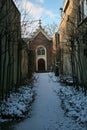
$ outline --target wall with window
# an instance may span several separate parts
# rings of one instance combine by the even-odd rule
[[[43,57],[46,53],[45,48],[40,46],[40,47],[37,48],[37,56],[42,56],[43,54]]]
[[[38,65],[38,61],[41,59],[43,59],[45,63],[45,71],[47,71],[47,51],[45,46],[41,45],[39,45],[38,47],[37,45],[36,52],[36,71],[39,71]]]
[[[74,56],[72,56],[73,54],[75,49],[72,49],[72,40],[74,43],[74,38],[76,26],[75,27],[76,16],[78,8],[79,3],[78,0],[66,0],[62,11],[63,11],[63,13],[61,21],[59,28],[60,41],[61,51],[61,73],[65,75],[73,75],[73,73],[74,73],[72,68],[73,64],[72,62],[76,63],[74,62],[76,61],[71,61],[75,59],[71,58]]]
[[[87,0],[80,0],[80,3],[78,7],[78,24],[82,22],[87,16]]]
[[[37,34],[31,41],[30,45],[30,49],[33,50],[34,56],[34,71],[39,71],[38,68],[38,61],[41,59],[43,59],[45,63],[45,71],[50,71],[50,70],[52,63],[52,40],[49,38],[48,37],[46,33],[45,34],[44,29],[43,31],[41,27],[39,30],[39,34],[37,31],[36,34]]]

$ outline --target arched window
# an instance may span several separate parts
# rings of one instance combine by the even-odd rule
[[[37,50],[37,55],[45,55],[45,49],[43,47],[39,47]]]

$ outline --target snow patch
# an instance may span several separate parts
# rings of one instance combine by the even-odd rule
[[[4,120],[2,119],[20,119],[24,117],[25,117],[26,113],[28,112],[30,108],[30,104],[33,100],[34,93],[31,88],[30,86],[21,86],[16,93],[13,92],[7,100],[8,101],[3,101],[1,102],[0,111],[0,117],[1,117],[0,121],[6,121]]]
[[[61,88],[60,89],[58,93],[60,97],[62,102],[61,103],[62,106],[65,111],[65,112],[68,117],[70,117],[75,120],[80,124],[87,124],[87,96],[86,96],[80,91],[76,91],[74,87],[70,86],[72,87],[68,86],[64,86]]]

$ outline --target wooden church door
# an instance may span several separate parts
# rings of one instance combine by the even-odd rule
[[[38,62],[38,71],[40,72],[44,72],[45,70],[45,63],[44,59],[39,59]]]

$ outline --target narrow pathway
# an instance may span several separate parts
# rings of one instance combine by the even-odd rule
[[[80,130],[75,128],[79,128],[77,126],[73,125],[74,122],[67,117],[64,116],[64,112],[61,108],[61,105],[59,97],[57,95],[54,90],[55,90],[56,87],[61,87],[59,83],[57,82],[53,82],[49,76],[48,77],[48,73],[41,73],[43,74],[39,74],[39,78],[37,83],[34,85],[37,87],[35,87],[37,95],[32,107],[31,118],[26,119],[23,121],[12,126],[13,129],[9,129],[12,130]]]

